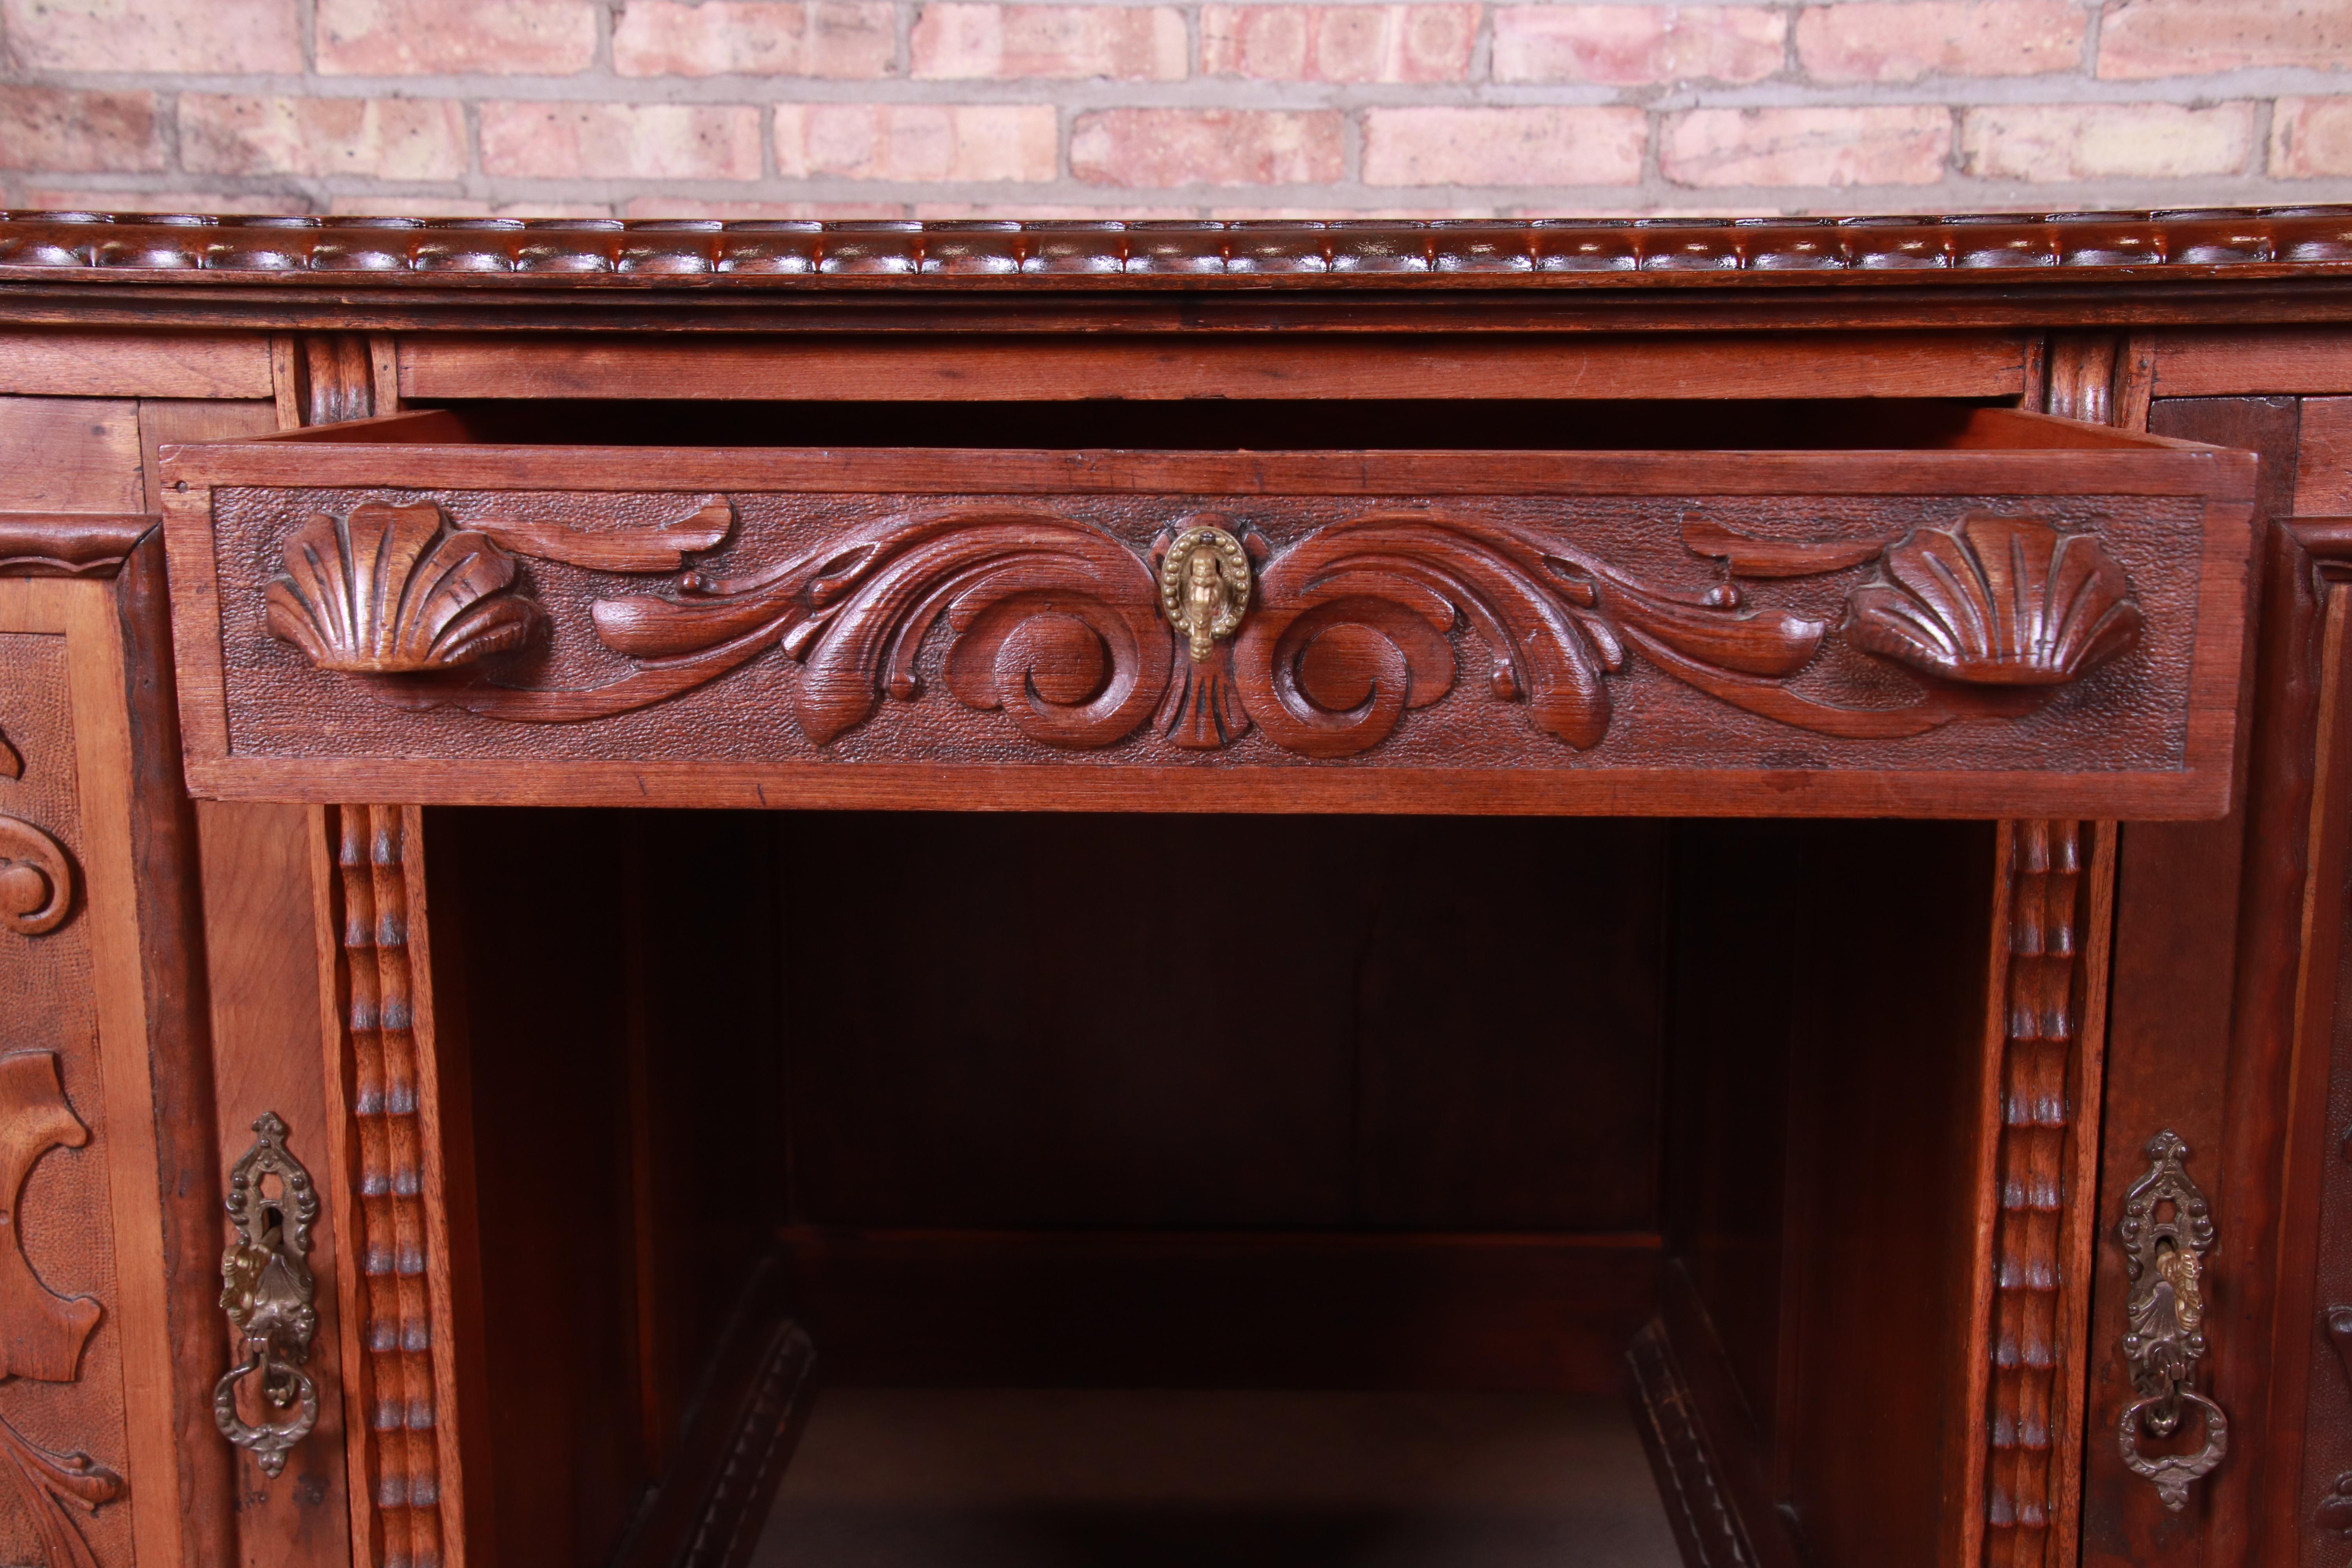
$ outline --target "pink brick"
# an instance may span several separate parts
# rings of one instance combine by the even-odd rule
[[[569,74],[588,68],[594,61],[597,9],[586,0],[317,0],[316,21],[318,69],[328,74],[404,74],[457,72],[516,75]]]
[[[2240,173],[2245,166],[2252,145],[2253,105],[2238,101],[2201,108],[2172,104],[2032,105],[1969,110],[1963,117],[1961,143],[1965,171],[1982,178],[2052,182],[2124,177],[2175,177]]]
[[[787,75],[835,79],[864,79],[886,76],[892,70],[896,48],[894,10],[887,3],[772,3],[768,0],[709,0],[695,5],[667,0],[635,0],[616,15],[613,42],[614,70],[621,76]]]
[[[2299,178],[2352,174],[2352,98],[2334,97],[2313,99],[2280,99],[2274,105],[2272,139],[2269,153],[2269,171],[2274,177]]]
[[[551,178],[756,179],[761,175],[760,110],[748,106],[520,102],[482,104],[479,112],[483,170],[489,174]]]
[[[2340,70],[2352,61],[2352,0],[2109,0],[2103,16],[2098,47],[2098,75],[2105,78],[2140,79],[2203,74],[2255,67],[2296,67]]]
[[[299,72],[302,68],[299,26],[295,0],[7,0],[0,5],[12,65],[29,70],[219,72]]]
[[[1367,185],[1631,184],[1639,182],[1646,127],[1642,110],[1617,107],[1465,108],[1413,107],[1366,110],[1362,179]]]
[[[367,216],[430,218],[468,218],[495,216],[490,202],[451,196],[387,196],[371,194],[333,197],[327,211],[334,216]]]
[[[1615,85],[1635,85],[1703,79],[1749,83],[1776,74],[1784,64],[1785,19],[1782,13],[1754,6],[1544,5],[1500,6],[1494,16],[1493,76],[1500,82],[1585,81]]]
[[[1210,209],[1210,217],[1219,221],[1319,221],[1355,220],[1422,221],[1492,218],[1495,210],[1491,206],[1368,208],[1326,206],[1318,207],[1234,207],[1220,206]],[[1558,216],[1556,210],[1547,216]]]
[[[665,196],[645,196],[630,200],[623,216],[630,218],[651,219],[856,221],[901,218],[906,215],[903,203],[719,202]]]
[[[1072,174],[1088,183],[1132,187],[1179,186],[1192,184],[1305,184],[1338,182],[1343,175],[1344,116],[1337,112],[1225,110],[1130,109],[1091,111],[1079,116],[1073,130],[1070,155]]]
[[[1360,6],[1265,5],[1206,6],[1201,16],[1202,68],[1205,74],[1260,79],[1402,83],[1465,80],[1469,73],[1478,19],[1475,6],[1446,5]]]
[[[159,104],[152,93],[142,91],[87,91],[22,85],[0,87],[0,167],[80,172],[160,171],[167,165]]]
[[[461,177],[467,168],[464,107],[453,100],[266,97],[186,93],[178,100],[183,166],[194,172],[237,174],[289,174],[316,176],[348,174],[398,180],[447,180]]]
[[[1128,205],[1102,207],[1009,201],[987,204],[915,204],[910,216],[919,220],[1081,221],[1189,221],[1197,217],[1197,209],[1190,207],[1139,207]]]
[[[509,218],[607,219],[614,216],[609,204],[526,201],[500,205],[457,197],[385,196],[373,194],[333,197],[326,210],[332,216],[347,215],[436,218],[488,217]]]
[[[913,77],[934,79],[1104,79],[1129,80],[1174,80],[1187,75],[1188,45],[1182,15],[1173,8],[1101,5],[1006,5],[948,3],[924,5],[909,36]]]
[[[26,187],[11,192],[11,205],[28,210],[173,214],[298,216],[310,212],[310,203],[299,195],[217,192],[135,192]]]
[[[778,106],[774,121],[778,170],[785,177],[835,176],[890,181],[1049,181],[1055,176],[1056,113],[1049,105],[796,104]]]
[[[1896,0],[1811,6],[1802,13],[1797,26],[1798,58],[1805,73],[1822,82],[1909,82],[1937,76],[2017,76],[2075,70],[2081,66],[2088,15],[2076,0]]]
[[[1951,140],[1950,114],[1944,107],[1823,108],[1692,110],[1670,117],[1661,142],[1661,170],[1670,182],[1691,186],[1827,186],[1932,184],[1943,178]]]

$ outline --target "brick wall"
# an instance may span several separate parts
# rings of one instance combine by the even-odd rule
[[[1155,216],[1838,212],[2298,203],[2352,199],[2352,0],[1840,0],[1713,5],[1645,4],[1004,4],[932,0],[0,0],[0,188],[9,205],[221,211],[625,216]]]

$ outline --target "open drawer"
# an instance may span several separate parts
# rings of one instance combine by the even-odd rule
[[[417,412],[242,441],[165,448],[162,458],[190,784],[201,795],[293,799],[782,805],[1160,805],[1199,809],[2187,816],[2224,811],[2237,739],[2254,463],[2251,455],[1977,405],[1829,405],[1580,410],[1475,449],[1291,447],[1276,420],[1226,445],[1055,444],[1055,429],[990,446],[985,415],[962,410],[933,446],[760,445],[813,435],[787,407],[695,415],[694,446],[671,445],[657,405]]]

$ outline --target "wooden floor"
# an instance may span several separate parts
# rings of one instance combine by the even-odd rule
[[[1615,1400],[1531,1394],[847,1389],[820,1395],[751,1568],[1680,1568],[1678,1554],[1628,1411]]]

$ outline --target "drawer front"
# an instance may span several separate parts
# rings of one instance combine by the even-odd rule
[[[1785,454],[1201,454],[549,450],[254,442],[181,449],[165,459],[191,778],[199,792],[305,798],[658,800],[709,804],[1163,805],[1198,807],[2186,816],[2222,810],[2236,737],[2252,461],[2209,448]]]

